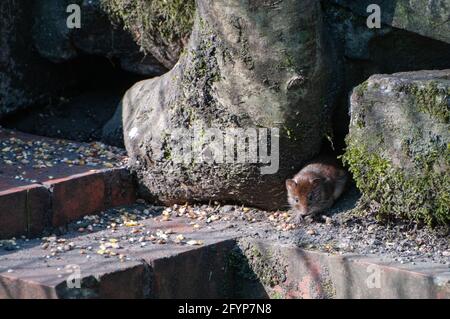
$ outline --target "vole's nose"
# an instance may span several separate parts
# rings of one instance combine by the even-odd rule
[[[298,208],[299,214],[303,216],[308,214],[308,210],[307,207],[303,206],[298,205],[300,206]]]

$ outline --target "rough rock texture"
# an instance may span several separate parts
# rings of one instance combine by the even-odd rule
[[[129,31],[144,51],[149,53],[155,57],[159,62],[169,69],[173,67],[178,60],[181,53],[188,39],[192,28],[195,11],[195,0],[168,0],[162,1],[156,0],[100,0],[101,5],[110,16],[124,25],[125,29]]]
[[[265,208],[277,209],[286,204],[284,180],[320,150],[321,142],[328,130],[331,111],[329,97],[336,88],[330,84],[333,67],[326,55],[331,51],[324,33],[320,2],[294,0],[272,3],[265,1],[240,2],[236,1],[203,1],[197,1],[197,16],[188,48],[174,68],[161,77],[138,83],[128,91],[123,100],[123,113],[125,144],[130,156],[130,162],[149,197],[166,203],[215,200],[241,202]],[[200,137],[203,128],[279,128],[280,139],[279,170],[275,174],[261,175],[261,163],[175,163],[171,146],[178,147],[179,140],[170,140],[170,134],[179,127],[192,130],[200,126]],[[201,152],[209,151],[201,137],[196,142]]]
[[[323,2],[326,22],[335,44],[338,65],[344,75],[342,83],[343,90],[336,102],[336,112],[333,118],[335,145],[338,150],[344,147],[343,141],[348,131],[349,115],[349,96],[353,88],[366,80],[370,75],[421,70],[440,69],[450,68],[450,44],[412,32],[414,30],[394,28],[388,23],[381,25],[381,29],[368,29],[366,22],[367,17],[362,14],[367,6],[362,6],[368,1],[345,1],[336,0]],[[383,14],[387,14],[395,1],[370,1],[370,3],[380,3]],[[421,15],[414,11],[410,11],[412,20]],[[357,12],[353,7],[361,7]],[[414,1],[415,5],[421,1]]]
[[[159,75],[165,72],[165,68],[155,59],[150,55],[145,56],[141,53],[137,44],[135,44],[131,36],[119,26],[113,27],[107,15],[101,7],[99,0],[93,0],[88,2],[79,0],[78,1],[68,0],[56,1],[40,0],[36,2],[34,10],[36,18],[33,27],[33,38],[40,55],[54,62],[61,62],[73,59],[83,54],[99,55],[108,57],[110,59],[117,59],[123,69],[132,72],[150,76]],[[67,6],[74,3],[80,4],[81,10],[81,20],[82,25],[80,29],[69,29],[66,25],[66,21],[69,14],[66,11]]]
[[[347,138],[347,150],[343,158],[349,166],[357,185],[367,200],[373,201],[380,217],[396,216],[425,221],[429,224],[440,223],[444,225],[450,223],[450,199],[449,195],[450,183],[449,169],[450,165],[450,69],[440,71],[424,71],[373,76],[354,90],[351,99],[351,117],[350,132]]]
[[[59,73],[51,64],[40,57],[33,49],[33,43],[30,32],[33,19],[32,12],[29,8],[29,3],[22,1],[5,0],[0,2],[0,117],[4,114],[23,108],[34,102],[44,100],[55,93],[57,85],[61,78]]]
[[[113,145],[119,147],[124,147],[123,123],[122,114],[122,102],[120,102],[113,116],[103,127],[101,134],[101,140],[109,145]]]
[[[57,1],[38,0],[31,3],[24,1],[3,0],[0,4],[0,117],[13,112],[33,106],[50,104],[68,91],[77,89],[84,82],[86,75],[86,67],[83,63],[83,59],[87,56],[101,56],[109,60],[112,67],[135,73],[149,76],[160,75],[167,70],[150,55],[145,56],[129,34],[119,26],[114,27],[100,7],[98,1],[71,1],[67,0]],[[67,4],[77,3],[81,5],[82,28],[70,30],[66,25],[66,20],[69,15],[66,11]],[[95,75],[95,64],[89,70],[91,77]]]
[[[416,33],[426,37],[450,43],[450,0],[433,0],[435,1],[421,0],[410,1],[408,0],[363,0],[359,1],[347,0],[331,0],[336,3],[353,11],[353,12],[363,16],[368,16],[373,12],[367,12],[367,7],[371,4],[376,4],[380,6],[381,10],[381,22],[387,25],[397,28],[402,29]]]

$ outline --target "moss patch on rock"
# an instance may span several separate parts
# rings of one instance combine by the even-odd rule
[[[100,0],[102,7],[107,14],[117,23],[123,24],[124,28],[131,33],[144,52],[152,54],[157,59],[167,67],[171,68],[177,61],[182,48],[188,37],[192,29],[195,13],[195,0],[167,0],[163,1],[155,0]]]
[[[395,167],[390,161],[376,153],[371,152],[366,148],[358,143],[354,143],[347,139],[348,145],[346,152],[343,157],[344,162],[348,165],[358,187],[364,195],[363,200],[374,201],[379,204],[378,217],[383,220],[392,217],[400,217],[424,222],[431,226],[438,224],[446,225],[450,223],[450,196],[448,192],[450,188],[450,179],[447,171],[439,172],[434,169],[434,160],[424,161],[420,175],[409,174],[403,170]],[[447,159],[450,156],[447,151]]]
[[[343,160],[348,166],[358,187],[363,194],[363,200],[377,203],[377,212],[380,219],[395,217],[424,222],[430,226],[439,224],[450,225],[450,198],[448,190],[450,189],[450,155],[449,108],[450,104],[448,70],[441,71],[424,71],[386,75],[376,75],[355,89],[352,98],[350,134],[346,138],[347,147]]]
[[[101,4],[112,17],[122,22],[127,30],[135,31],[139,27],[141,42],[145,50],[145,42],[144,37],[147,36],[153,37],[158,36],[167,41],[171,41],[184,37],[190,33],[192,27],[195,10],[195,0],[167,0],[163,1],[153,0],[101,0]]]
[[[407,94],[412,94],[416,100],[417,106],[419,111],[426,113],[432,116],[437,120],[443,123],[448,123],[450,119],[450,106],[447,99],[445,97],[450,95],[450,88],[439,87],[438,82],[434,81],[431,81],[422,86],[416,85],[415,84],[407,85],[402,90]]]
[[[237,247],[230,253],[228,261],[228,267],[236,273],[240,278],[254,281],[257,280],[267,287],[273,287],[282,283],[286,280],[286,265],[283,264],[279,258],[278,258],[270,252],[266,251],[262,251],[254,245],[249,243],[244,243],[241,248]]]

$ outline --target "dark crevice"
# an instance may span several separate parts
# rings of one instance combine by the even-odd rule
[[[122,70],[118,61],[98,56],[86,55],[68,62],[62,63],[57,65],[67,83],[61,85],[62,89],[58,92],[57,97],[49,98],[27,108],[3,117],[0,121],[0,126],[42,136],[67,139],[84,142],[102,139],[102,128],[113,115],[124,93],[136,82],[145,77]]]
[[[367,51],[370,53],[368,59],[358,59],[353,57],[343,56],[343,88],[340,95],[336,99],[332,123],[333,125],[333,142],[336,153],[342,154],[345,148],[345,138],[348,133],[350,118],[350,98],[353,88],[367,80],[369,77],[375,74],[389,74],[401,72],[406,72],[422,70],[437,70],[450,68],[450,44],[424,37],[415,33],[395,28],[385,35],[376,36],[369,41]]]

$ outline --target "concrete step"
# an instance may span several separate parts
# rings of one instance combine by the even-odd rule
[[[185,219],[163,222],[151,218],[140,222],[135,226],[126,226],[113,232],[109,230],[83,234],[70,233],[45,247],[48,240],[39,240],[19,241],[21,247],[17,250],[0,252],[0,298],[149,298],[166,298],[201,297],[205,298],[224,297],[230,293],[225,288],[227,281],[226,257],[235,244],[234,239],[239,236],[224,224],[196,231]],[[148,237],[144,242],[130,239]],[[184,238],[179,243],[176,237],[182,234]],[[51,253],[52,248],[56,248],[56,254]],[[155,241],[150,240],[151,235],[155,237]]]
[[[69,225],[69,232],[62,237],[15,241],[15,246],[0,250],[0,298],[246,298],[450,298],[450,271],[447,265],[421,263],[404,265],[379,256],[363,256],[307,250],[266,238],[256,238],[242,229],[270,229],[265,222],[248,224],[244,221],[229,221],[224,216],[216,221],[199,221],[182,216],[178,217],[151,207],[147,209],[128,207],[108,211],[100,216],[89,216]],[[87,220],[96,227],[91,231],[85,230]]]
[[[268,296],[272,298],[331,299],[450,299],[450,268],[446,265],[430,263],[402,264],[381,256],[369,255],[346,254],[340,255],[302,249],[291,245],[284,245],[267,241],[242,239],[238,244],[250,265],[250,269],[254,269]]]
[[[62,226],[84,215],[102,211],[106,208],[133,203],[136,196],[132,177],[125,167],[126,158],[124,150],[97,143],[86,144],[37,136],[0,128],[0,239],[24,235],[31,237],[41,233],[45,228]]]
[[[19,238],[0,241],[0,298],[232,298],[450,298],[450,269],[447,264],[429,263],[402,264],[381,256],[329,253],[304,249],[280,239],[279,232],[284,231],[283,237],[295,236],[290,227],[276,228],[266,213],[237,207],[218,214],[216,209],[190,211],[188,206],[169,210],[141,203],[135,205],[136,195],[133,180],[125,165],[126,157],[124,151],[97,143],[85,144],[30,135],[0,128],[0,239]],[[42,237],[44,231],[63,235]]]

